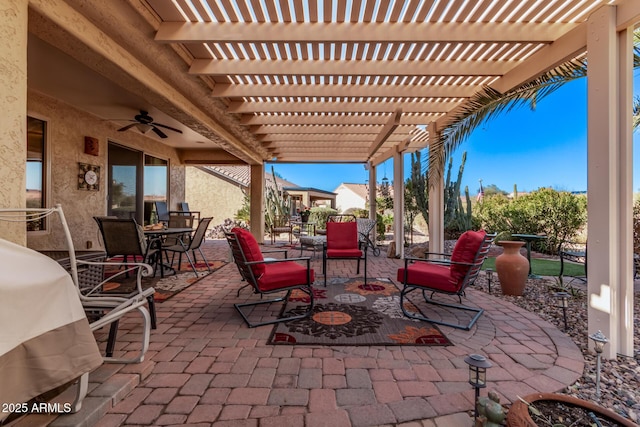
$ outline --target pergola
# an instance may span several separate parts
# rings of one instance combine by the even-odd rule
[[[94,0],[9,0],[11,12],[0,18],[4,42],[0,48],[6,67],[2,72],[3,112],[0,151],[16,155],[0,159],[0,179],[24,173],[22,140],[17,143],[12,135],[24,133],[27,41],[29,34],[47,42],[164,115],[168,124],[195,132],[198,138],[174,135],[162,142],[175,147],[183,164],[250,164],[253,233],[263,235],[262,206],[265,162],[354,162],[369,167],[369,182],[376,182],[376,166],[393,157],[397,218],[402,218],[403,153],[425,148],[447,124],[452,114],[486,84],[503,93],[574,57],[586,57],[589,65],[588,77],[589,310],[589,333],[601,329],[611,340],[607,356],[633,355],[632,208],[631,122],[632,72],[632,30],[640,18],[640,3],[636,0],[404,0],[327,0],[125,0],[117,2]],[[34,78],[38,88],[107,120],[123,116],[115,101],[107,107],[75,97],[62,84],[52,88]],[[443,184],[441,179],[430,182],[430,246],[440,252],[443,240]],[[18,196],[0,192],[0,205],[10,205]],[[395,226],[396,236],[403,237],[400,219]],[[398,242],[399,256],[404,245]]]

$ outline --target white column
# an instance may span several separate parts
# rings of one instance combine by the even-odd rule
[[[251,181],[250,188],[250,226],[251,232],[259,243],[263,243],[265,231],[264,198],[265,187],[264,164],[250,166]]]
[[[376,210],[377,206],[376,200],[377,192],[377,181],[376,167],[369,163],[369,189],[368,187],[369,195],[369,219],[377,219],[377,214]],[[373,232],[373,238],[376,239],[377,237],[377,227],[374,227]]]
[[[619,37],[616,31],[616,8],[612,6],[602,6],[589,17],[587,41],[588,59],[588,219],[588,335],[600,329],[611,342],[605,347],[604,358],[615,358],[617,353],[633,356],[632,316],[633,304],[632,258],[631,189],[632,183],[631,154],[631,59],[627,57],[631,51],[631,43],[626,29]],[[627,49],[622,55],[619,49]],[[629,117],[621,120],[624,114]]]
[[[396,147],[393,158],[394,172],[394,181],[393,185],[394,195],[394,239],[396,243],[396,256],[402,258],[404,257],[404,166],[403,153]]]
[[[439,173],[429,173],[429,219],[428,223],[429,241],[429,252],[433,252],[444,253],[444,169],[444,162]],[[429,138],[433,141],[439,136],[434,121],[429,127]],[[434,167],[432,164],[428,167]],[[430,150],[433,148],[430,145]]]
[[[617,301],[612,302],[618,307],[617,332],[618,340],[616,352],[632,358],[634,354],[634,316],[633,242],[633,113],[633,26],[618,33],[619,75],[619,116],[619,150],[618,155],[619,163],[618,168],[619,190],[618,197],[620,210],[617,235],[620,239],[619,244],[620,252],[618,270],[620,276]]]
[[[21,0],[5,0],[3,4],[0,20],[0,56],[2,63],[0,70],[0,111],[0,154],[0,181],[2,185],[0,192],[0,208],[16,208],[25,207],[26,199],[26,126],[27,96],[27,46],[28,24],[28,2]],[[11,223],[0,220],[0,237],[26,246],[26,223]]]

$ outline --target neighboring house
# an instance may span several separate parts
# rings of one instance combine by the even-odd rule
[[[185,189],[185,196],[192,211],[201,211],[201,217],[213,217],[211,228],[222,223],[228,218],[233,219],[238,211],[243,207],[245,194],[249,194],[250,178],[250,166],[194,166],[186,168]],[[279,188],[289,194],[298,204],[292,204],[293,211],[301,203],[308,207],[319,205],[335,206],[335,194],[327,191],[311,188],[302,188],[293,183],[277,177],[276,182]],[[272,187],[274,183],[273,176],[270,171],[265,171],[265,187]]]
[[[338,211],[343,212],[351,208],[365,209],[369,198],[368,191],[368,185],[364,184],[350,183],[341,183],[334,191],[336,194],[336,204]]]

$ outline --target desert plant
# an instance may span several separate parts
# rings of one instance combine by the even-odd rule
[[[445,181],[444,196],[444,226],[446,238],[456,238],[463,232],[473,228],[472,210],[468,187],[465,187],[465,194],[466,210],[461,197],[460,189],[466,160],[466,151],[462,155],[461,163],[458,172],[456,181],[451,180],[453,161],[449,157],[448,167]]]
[[[275,170],[272,165],[273,186],[266,187],[265,202],[265,224],[267,229],[270,229],[276,216],[286,216],[290,215],[291,209],[291,200],[286,195],[282,189],[278,187]]]
[[[234,219],[241,221],[247,222],[248,223],[250,219],[250,195],[245,192],[244,194],[242,207],[237,211],[234,217]]]

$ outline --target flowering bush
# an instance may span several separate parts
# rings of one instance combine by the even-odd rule
[[[240,227],[246,229],[250,229],[246,221],[240,220],[235,220],[228,218],[224,220],[224,222],[213,227],[209,232],[207,237],[209,238],[220,239],[225,237],[224,234],[225,232],[229,232],[235,227]]]

